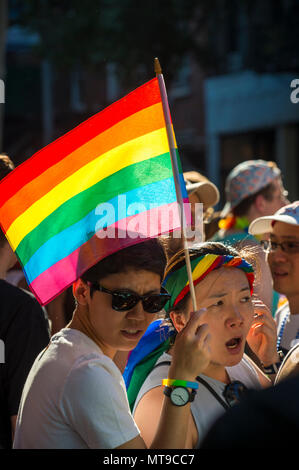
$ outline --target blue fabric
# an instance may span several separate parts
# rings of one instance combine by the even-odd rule
[[[135,366],[141,361],[161,344],[174,334],[174,331],[171,330],[168,325],[162,325],[163,321],[162,319],[158,319],[151,323],[139,342],[136,347],[132,351],[130,355],[125,369],[123,375],[124,380],[127,388],[129,387],[130,382]]]

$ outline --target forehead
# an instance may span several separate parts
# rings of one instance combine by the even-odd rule
[[[242,269],[230,267],[222,267],[215,270],[208,274],[204,280],[198,284],[195,288],[196,293],[200,296],[210,296],[216,293],[228,293],[235,290],[239,291],[243,288],[248,286],[249,289],[249,284],[246,275]]]
[[[275,222],[272,232],[272,237],[276,236],[284,238],[299,238],[299,225],[293,225],[282,222]]]
[[[161,280],[158,274],[150,271],[144,270],[127,269],[125,271],[113,274],[111,274],[100,280],[100,283],[104,285],[107,289],[126,289],[138,292],[142,292],[147,289],[148,291],[153,290],[160,289]]]

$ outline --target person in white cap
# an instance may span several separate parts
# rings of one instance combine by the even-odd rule
[[[219,223],[219,230],[215,236],[211,238],[211,241],[219,241],[227,244],[243,246],[248,245],[259,247],[259,242],[255,237],[248,233],[249,224],[258,217],[272,215],[280,208],[288,203],[287,196],[287,192],[282,185],[281,171],[274,162],[258,159],[243,162],[236,166],[227,177],[225,187],[226,203],[221,213],[221,219]],[[267,265],[264,254],[260,251],[259,256],[262,271],[261,282],[255,286],[255,292],[272,312],[273,316],[277,308],[279,297],[277,293],[273,291],[271,284],[272,284],[271,274]]]
[[[287,205],[280,209],[273,215],[258,218],[251,223],[249,227],[249,232],[253,235],[269,234],[268,239],[261,240],[262,245],[267,254],[267,259],[272,275],[274,289],[285,296],[287,300],[277,311],[275,317],[277,325],[277,349],[285,353],[299,343],[299,285],[298,281],[299,277],[299,201],[296,201],[291,204]]]

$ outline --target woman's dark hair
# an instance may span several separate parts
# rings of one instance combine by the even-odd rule
[[[82,280],[86,282],[96,282],[112,274],[114,274],[128,271],[129,269],[140,270],[144,270],[158,274],[162,282],[166,265],[166,257],[165,252],[159,239],[154,238],[149,240],[145,241],[123,249],[105,258],[86,271],[81,277]]]

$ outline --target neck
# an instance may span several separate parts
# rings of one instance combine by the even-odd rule
[[[90,323],[88,308],[81,305],[78,305],[75,310],[73,317],[71,321],[67,326],[69,328],[75,329],[83,333],[91,339],[101,350],[105,355],[109,357],[113,360],[114,357],[117,351],[113,348],[103,342],[96,334],[93,327],[91,321]]]
[[[202,373],[207,376],[214,379],[227,384],[230,383],[230,379],[224,366],[221,365],[216,363],[210,362],[209,366],[205,369]]]
[[[227,384],[230,383],[230,379],[224,366],[221,365],[217,363],[215,363],[211,361],[208,367],[204,370],[199,372],[199,374],[203,374],[209,377],[219,381]],[[168,350],[168,354],[172,355],[172,351],[173,347]]]
[[[290,312],[290,313],[294,315],[295,314],[299,314],[299,293],[292,296],[288,297],[287,298],[289,304]]]

